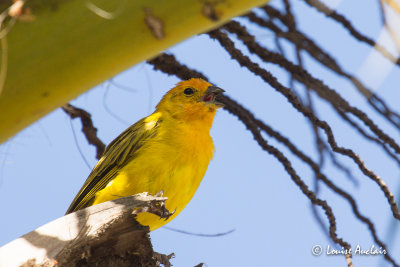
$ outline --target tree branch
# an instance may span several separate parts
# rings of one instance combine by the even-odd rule
[[[80,266],[157,266],[160,262],[166,266],[171,266],[165,260],[171,258],[167,256],[163,257],[154,252],[148,235],[149,231],[148,227],[140,225],[135,219],[135,214],[143,211],[147,211],[166,219],[171,215],[163,204],[167,198],[150,196],[146,193],[139,194],[110,201],[86,208],[57,219],[11,242],[0,248],[0,266]],[[163,258],[164,262],[159,261]]]
[[[71,118],[71,119],[80,118],[82,125],[82,131],[84,134],[88,142],[96,147],[96,159],[100,159],[105,149],[105,144],[98,138],[97,133],[97,128],[94,127],[93,122],[91,118],[91,114],[84,110],[76,107],[68,103],[61,107]]]

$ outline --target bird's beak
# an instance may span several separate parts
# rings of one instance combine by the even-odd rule
[[[217,106],[217,108],[223,107],[225,105],[221,103],[217,101],[216,102],[216,97],[226,91],[222,89],[213,85],[208,87],[201,100],[202,101],[208,104],[213,104]]]

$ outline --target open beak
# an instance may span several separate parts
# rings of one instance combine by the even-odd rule
[[[223,106],[225,105],[221,103],[217,101],[216,102],[216,97],[226,91],[218,87],[211,85],[213,86],[209,86],[203,96],[201,101],[202,101],[208,104],[213,104],[217,106],[218,108]]]

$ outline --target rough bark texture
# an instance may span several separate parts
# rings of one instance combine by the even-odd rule
[[[166,198],[156,197],[144,193],[107,202],[81,210],[57,219],[15,240],[0,248],[0,266],[94,266],[158,266],[162,264],[166,266],[170,265],[168,260],[172,257],[156,253],[152,249],[148,227],[142,226],[135,219],[135,215],[131,212],[135,209],[146,210],[168,219],[169,213],[163,205]]]

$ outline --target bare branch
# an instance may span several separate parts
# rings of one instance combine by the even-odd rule
[[[82,109],[76,107],[70,104],[65,104],[67,105],[62,106],[62,108],[71,118],[72,119],[76,118],[80,118],[82,125],[82,131],[85,135],[86,138],[88,142],[96,147],[96,159],[100,159],[105,149],[105,145],[97,136],[97,130],[94,126],[91,117],[90,113]]]
[[[294,44],[298,48],[300,48],[308,53],[311,57],[336,73],[340,76],[347,78],[355,87],[367,100],[372,107],[374,109],[383,116],[398,129],[400,129],[400,115],[393,111],[378,95],[368,88],[358,79],[344,70],[339,64],[339,63],[312,40],[303,33],[296,29],[296,31],[284,32],[270,20],[268,21],[260,18],[253,13],[249,13],[246,17],[252,22],[262,27],[267,28],[274,32],[276,36],[281,37]],[[290,29],[290,21],[282,14],[277,10],[271,6],[267,5],[262,8],[267,13],[270,18],[277,18]]]
[[[325,200],[322,200],[316,197],[314,193],[307,186],[297,174],[293,168],[290,161],[277,149],[266,142],[261,135],[257,125],[247,117],[242,117],[234,103],[228,96],[221,96],[218,100],[225,104],[225,109],[239,117],[240,119],[253,134],[254,138],[263,149],[270,154],[272,154],[283,166],[292,179],[299,187],[303,193],[315,205],[320,206],[324,210],[329,222],[329,231],[331,239],[336,243],[348,249],[350,248],[349,243],[338,237],[336,231],[336,220],[332,210]],[[199,77],[205,77],[204,75],[196,71],[192,70],[176,61],[175,57],[171,55],[166,55],[164,54],[162,59],[149,61],[149,63],[154,65],[154,68],[162,71],[165,73],[178,76],[179,78],[186,79],[190,78],[189,75],[193,74]],[[349,267],[352,266],[351,255],[347,253],[346,258]]]
[[[239,50],[234,45],[232,41],[225,34],[218,30],[215,30],[208,33],[211,38],[218,40],[221,45],[231,56],[234,59],[242,66],[246,67],[253,73],[263,79],[266,83],[270,84],[273,88],[284,96],[291,103],[293,107],[325,132],[332,150],[348,157],[352,159],[363,173],[377,183],[384,194],[390,206],[394,218],[400,220],[400,214],[394,197],[384,181],[372,171],[367,168],[362,160],[353,150],[338,146],[333,134],[331,127],[326,122],[321,120],[299,102],[298,98],[286,87],[279,83],[277,79],[268,71],[260,67],[257,63],[253,62]]]
[[[165,208],[164,203],[167,198],[151,196],[145,193],[135,195],[106,202],[80,210],[57,219],[7,244],[0,249],[0,266],[20,266],[24,264],[48,266],[156,266],[156,261],[148,233],[149,228],[138,224],[131,210],[144,209],[150,209],[162,218],[167,218],[170,214]]]
[[[400,154],[400,147],[394,139],[381,130],[377,124],[368,117],[368,115],[356,107],[352,106],[334,90],[330,88],[320,80],[314,77],[308,72],[299,66],[294,64],[277,53],[271,51],[263,47],[256,42],[254,36],[250,35],[244,27],[235,21],[231,21],[222,27],[232,33],[236,34],[240,40],[242,40],[249,50],[266,62],[270,62],[279,65],[294,75],[296,79],[315,91],[319,96],[327,101],[336,109],[341,109],[354,115],[373,131],[380,139],[391,146],[396,152]],[[229,53],[233,52],[234,48],[233,43],[227,36],[220,32],[217,39],[220,43],[223,42],[224,46]],[[248,17],[256,17],[255,13],[250,13]]]
[[[395,58],[387,49],[370,38],[360,33],[351,23],[351,22],[342,15],[331,9],[319,0],[304,0],[309,6],[316,8],[320,12],[331,18],[340,24],[347,29],[352,36],[358,40],[369,45],[374,48],[386,58],[395,64],[400,66],[400,58]]]

